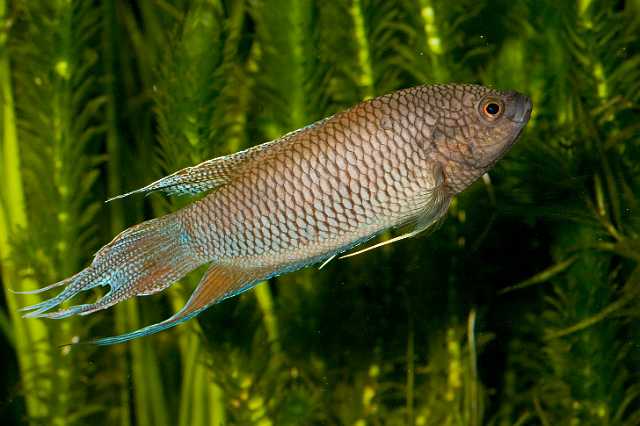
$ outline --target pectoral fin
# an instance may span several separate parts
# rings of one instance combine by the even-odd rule
[[[420,232],[413,231],[412,232],[406,233],[388,240],[383,241],[381,242],[365,248],[339,257],[339,259],[343,259],[355,256],[372,250],[404,239],[413,237]]]
[[[269,274],[261,270],[247,270],[236,266],[226,265],[213,265],[207,271],[183,308],[171,317],[166,320],[123,335],[97,339],[89,342],[100,345],[108,345],[120,343],[159,332],[177,325],[194,317],[212,305],[250,289],[259,281],[265,278]]]
[[[427,191],[426,197],[429,197],[425,207],[413,218],[401,225],[402,226],[412,225],[413,229],[409,232],[393,238],[342,256],[339,259],[349,258],[392,243],[415,236],[429,229],[435,229],[442,221],[449,206],[451,200],[451,196],[445,183],[446,182],[442,168],[436,163],[434,167],[435,186]]]

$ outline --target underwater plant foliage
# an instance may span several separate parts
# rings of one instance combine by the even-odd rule
[[[2,363],[0,413],[3,424],[28,425],[630,425],[640,423],[640,1],[573,1],[313,0],[80,1],[0,0],[0,308]],[[164,319],[183,305],[203,270],[194,272],[162,294],[139,298],[90,316],[60,320],[22,319],[17,309],[44,300],[38,295],[17,295],[10,290],[32,290],[65,278],[88,264],[96,250],[129,225],[176,210],[194,199],[154,195],[104,203],[107,198],[142,186],[180,168],[270,140],[367,99],[407,86],[445,82],[467,82],[517,90],[533,98],[533,115],[519,143],[487,176],[455,198],[444,222],[436,231],[354,257],[272,279],[172,330],[124,344],[106,347],[60,345],[132,330]],[[90,302],[104,292],[98,288],[86,297]]]

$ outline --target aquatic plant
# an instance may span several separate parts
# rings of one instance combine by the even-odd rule
[[[497,2],[426,0],[306,0],[88,1],[0,0],[0,271],[4,292],[0,302],[3,367],[0,417],[16,424],[183,424],[518,425],[592,424],[633,425],[640,423],[639,350],[640,212],[640,5],[639,1]],[[126,226],[190,203],[191,198],[135,197],[102,205],[102,201],[183,167],[271,139],[363,100],[401,87],[441,81],[470,81],[518,90],[532,96],[535,112],[520,142],[489,176],[455,199],[446,221],[427,237],[408,240],[348,260],[274,279],[174,330],[123,345],[97,349],[90,346],[58,347],[77,339],[128,331],[164,318],[181,307],[199,275],[187,276],[166,295],[138,299],[80,320],[51,321],[20,318],[19,307],[38,302],[40,296],[13,294],[55,282],[89,263],[93,252]]]

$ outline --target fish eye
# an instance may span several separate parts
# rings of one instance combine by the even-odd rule
[[[500,106],[497,104],[492,102],[492,103],[487,104],[485,107],[485,111],[487,114],[494,115],[498,114],[500,110]]]
[[[481,110],[484,117],[490,120],[495,120],[501,115],[503,111],[503,107],[502,103],[498,100],[494,99],[488,99],[483,102]]]

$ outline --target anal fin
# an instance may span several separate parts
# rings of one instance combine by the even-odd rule
[[[250,289],[259,281],[269,276],[269,271],[262,269],[244,269],[238,266],[214,264],[207,271],[183,308],[165,321],[142,328],[132,332],[116,336],[96,339],[89,342],[100,345],[108,345],[121,343],[141,337],[157,333],[177,325],[194,317],[212,305]]]

